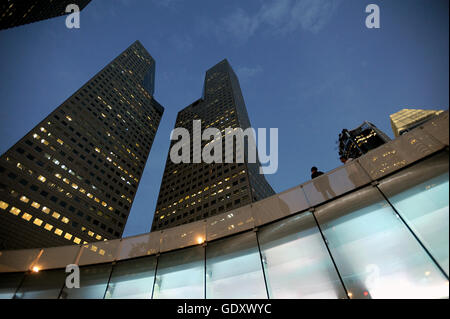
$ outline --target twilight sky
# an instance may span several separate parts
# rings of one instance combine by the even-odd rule
[[[140,41],[156,61],[155,98],[166,108],[144,172],[123,237],[149,232],[169,146],[169,137],[174,125],[177,112],[201,96],[205,71],[226,57],[238,75],[252,126],[256,128],[279,128],[279,168],[276,174],[266,176],[277,193],[309,180],[311,165],[326,172],[340,165],[336,143],[340,130],[356,128],[365,120],[369,120],[393,138],[388,115],[404,108],[449,109],[449,0],[245,0],[208,0],[93,0],[81,13],[81,28],[68,30],[65,26],[65,16],[0,32],[0,150],[2,154],[102,68],[136,40]],[[365,7],[372,3],[379,5],[381,12],[381,29],[367,29]]]

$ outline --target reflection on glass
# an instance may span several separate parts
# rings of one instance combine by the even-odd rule
[[[426,182],[409,189],[389,198],[392,204],[416,234],[445,271],[449,275],[449,175],[447,173],[440,176],[433,178]]]
[[[352,161],[350,162],[346,162],[348,163],[344,166],[345,168],[346,174],[348,178],[355,188],[367,182],[367,178],[363,171],[359,169],[359,167],[357,163]]]
[[[279,299],[291,299],[347,298],[345,292],[313,217],[311,213],[308,212],[265,227],[258,232],[259,240],[270,298]]]
[[[207,259],[206,266],[206,298],[211,299],[258,299],[267,298],[266,290],[259,252],[257,246],[256,235],[253,231],[244,234],[210,243],[206,247],[206,255]]]
[[[66,286],[61,294],[60,298],[65,299],[101,299],[104,297],[108,280],[110,276],[112,265],[110,264],[103,265],[89,266],[84,267],[80,267],[80,288],[67,288]]]
[[[111,277],[105,297],[105,299],[150,299],[152,295],[157,256],[151,256],[131,260],[118,262],[113,268]]]
[[[25,299],[57,299],[64,285],[66,276],[64,269],[59,270],[55,270],[41,271],[37,273],[32,272],[26,275],[22,284],[20,288],[16,294],[16,298]]]
[[[374,187],[369,187],[340,199],[319,209],[316,213],[333,256],[348,292],[351,298],[443,298],[448,297],[448,281],[433,262],[390,206],[382,198],[380,193]]]
[[[155,285],[155,289],[153,298],[158,299],[199,299],[204,298],[204,271],[205,267],[204,260],[204,247],[198,246],[196,247],[164,254],[159,257],[157,275]]]
[[[20,284],[21,281],[25,274],[21,273],[3,273],[1,274],[0,275],[0,299],[12,299],[14,296],[14,294]]]
[[[313,184],[317,191],[322,194],[323,198],[326,200],[336,197],[336,193],[335,193],[330,185],[330,182],[328,176],[324,174],[320,176],[313,179]]]

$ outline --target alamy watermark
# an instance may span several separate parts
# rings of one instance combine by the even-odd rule
[[[228,127],[224,129],[224,137],[218,128],[208,128],[201,132],[201,120],[193,120],[193,131],[192,144],[189,131],[185,128],[177,127],[171,133],[170,140],[180,140],[172,146],[170,150],[170,159],[174,164],[185,163],[193,163],[245,163],[257,163],[256,130],[250,127],[246,129]],[[267,164],[264,168],[260,167],[259,174],[274,174],[278,169],[278,128],[270,128],[270,151],[267,145],[267,128],[258,128],[258,141],[259,159],[261,164]],[[223,154],[222,147],[222,140],[225,140],[225,154]],[[204,145],[202,150],[202,141],[210,141]],[[192,155],[191,152],[191,144],[192,146]]]
[[[70,289],[75,288],[80,288],[80,273],[79,266],[75,264],[70,264],[66,266],[65,271],[65,272],[70,274],[66,276],[65,285],[65,286]]]
[[[66,26],[69,30],[74,28],[79,29],[80,27],[80,9],[78,5],[74,4],[68,4],[65,10],[66,13],[70,13],[66,18],[65,22]]]
[[[372,29],[374,28],[379,29],[380,27],[380,9],[378,5],[374,4],[368,4],[366,8],[366,13],[370,13],[366,18],[365,23],[367,28]]]

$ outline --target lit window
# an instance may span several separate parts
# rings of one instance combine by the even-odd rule
[[[68,115],[66,116],[67,120],[72,121],[72,118]]]
[[[21,211],[21,210],[13,206],[10,210],[11,213],[17,216]]]
[[[56,228],[54,232],[56,235],[61,236],[63,232],[61,229],[57,228]]]
[[[94,196],[90,193],[88,193],[87,196],[92,199],[93,197]]]
[[[41,143],[42,143],[47,146],[49,145],[49,142],[44,139],[41,139]]]
[[[39,135],[35,133],[34,135],[33,133],[33,137],[36,139],[39,139],[41,137]]]
[[[92,237],[94,236],[94,233],[92,231],[88,231],[88,235]]]
[[[22,216],[22,218],[28,221],[32,218],[32,215],[28,214],[29,213],[24,213]]]
[[[102,236],[98,235],[97,234],[95,238],[98,240],[101,240],[102,238]]]
[[[41,226],[43,222],[43,221],[37,218],[36,217],[33,223],[38,226]]]
[[[97,146],[95,149],[96,152],[100,153],[100,150]]]
[[[64,236],[65,239],[70,240],[71,240],[72,236],[73,238],[72,234],[66,233]]]
[[[71,183],[70,182],[67,178],[63,178],[63,181],[67,184]]]
[[[42,211],[47,214],[51,213],[50,212],[50,209],[49,208],[44,206],[43,208],[42,206]]]
[[[46,230],[51,231],[53,227],[53,226],[47,223],[44,227]]]
[[[67,217],[63,217],[61,220],[62,222],[67,224],[69,221],[69,219]]]
[[[61,215],[59,213],[55,212],[53,212],[52,215],[53,218],[58,219],[59,219],[59,218]]]
[[[72,188],[77,189],[78,189],[78,185],[73,183],[72,186]]]
[[[62,175],[58,173],[54,175],[56,176],[54,177],[58,177],[56,178],[61,179]]]
[[[47,130],[43,127],[42,127],[39,129],[43,132],[47,132]]]
[[[3,201],[0,201],[0,208],[2,209],[6,209],[9,205],[9,204]]]
[[[22,202],[27,203],[29,202],[29,198],[28,198],[25,196],[21,196],[20,199]]]
[[[80,244],[81,240],[80,238],[76,237],[75,237],[73,241],[74,243],[79,244]]]
[[[30,205],[33,207],[37,209],[41,208],[40,207],[40,204],[36,202],[34,202]]]
[[[38,178],[39,181],[44,182],[46,181],[46,178],[44,176],[40,175]]]

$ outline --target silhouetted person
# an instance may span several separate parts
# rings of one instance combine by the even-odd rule
[[[318,171],[317,167],[312,167],[311,170],[311,178],[313,179],[319,176],[324,174],[323,172],[319,171]]]
[[[312,167],[311,170],[311,178],[316,180],[313,181],[314,187],[315,185],[316,190],[322,194],[325,200],[327,200],[336,196],[335,192],[332,189],[329,182],[328,176],[323,173],[324,172],[318,171],[317,167]],[[323,176],[317,179],[315,179],[320,176]],[[331,197],[328,196],[331,195]]]

